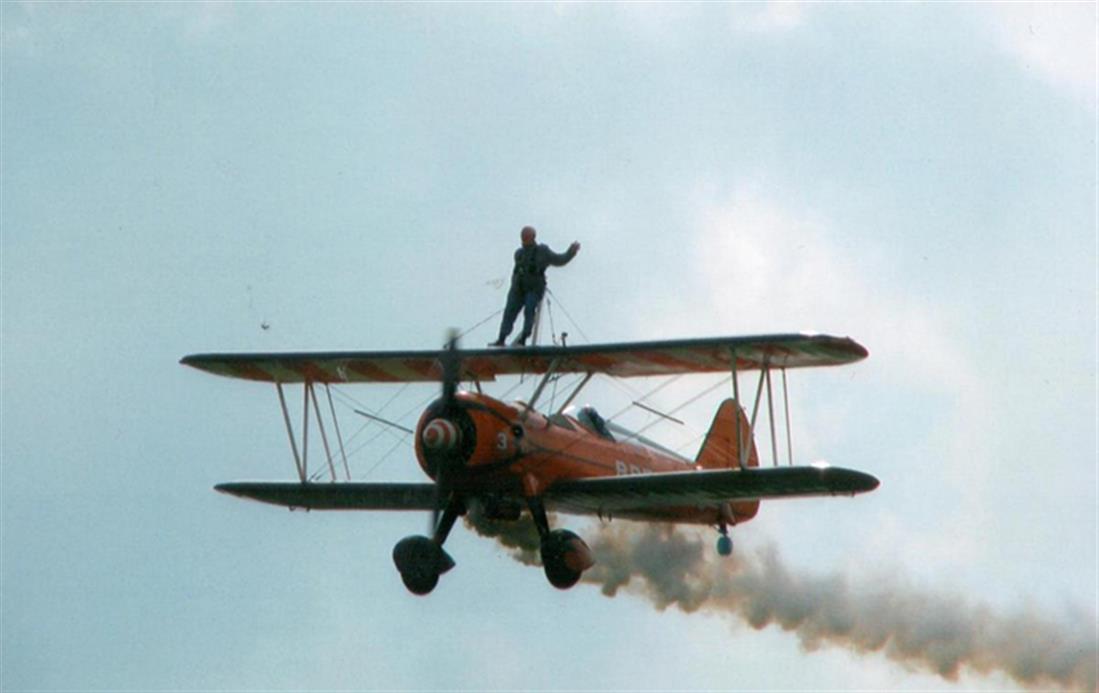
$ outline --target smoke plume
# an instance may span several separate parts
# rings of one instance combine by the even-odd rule
[[[731,560],[718,557],[712,546],[695,534],[667,525],[620,522],[584,533],[598,563],[582,577],[610,598],[623,591],[643,596],[660,610],[673,606],[687,613],[702,610],[736,616],[758,630],[773,625],[795,633],[808,652],[824,646],[845,647],[857,653],[879,653],[907,667],[931,671],[948,680],[955,680],[963,668],[982,674],[1003,672],[1024,686],[1056,686],[1077,690],[1097,690],[1097,644],[1094,617],[1072,626],[1054,622],[1026,609],[1006,616],[959,596],[918,590],[897,577],[858,584],[842,575],[801,574],[785,566],[773,545],[754,552],[739,551]],[[517,522],[496,522],[470,512],[465,522],[481,535],[494,538],[525,565],[540,565],[538,534],[527,517]]]

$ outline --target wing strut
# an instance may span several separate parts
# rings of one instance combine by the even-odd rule
[[[313,406],[317,421],[318,428],[321,435],[323,447],[325,451],[330,475],[331,481],[336,482],[336,473],[328,440],[315,391],[314,385],[311,381],[307,381],[305,385],[308,397],[312,400]]]
[[[532,396],[530,402],[526,404],[520,420],[524,422],[529,414],[534,408],[545,387],[554,375],[560,359],[555,357],[550,363],[541,381]]]
[[[793,461],[791,427],[788,392],[787,385],[786,369],[782,367],[782,378],[786,429],[787,439],[788,464],[793,467]]]
[[[772,447],[772,458],[773,466],[778,466],[777,439],[775,429],[775,420],[770,369],[765,367],[764,371],[766,378],[769,423]]]
[[[743,440],[739,418],[740,403],[736,349],[732,347],[730,354],[734,396],[734,403],[737,409],[738,422],[736,426],[736,438],[739,466],[742,470],[747,468],[745,459],[748,453],[747,447],[754,438],[754,433],[762,399],[764,384],[766,383],[771,432],[773,463],[777,466],[777,446],[774,428],[773,404],[771,396],[770,367],[766,355],[760,365],[760,375],[757,385],[751,417],[749,421],[748,440]]]
[[[742,440],[741,426],[739,422],[740,403],[738,377],[736,347],[730,348],[733,391],[733,396],[737,422],[735,427],[738,458],[738,463],[741,470],[746,469]]]
[[[337,481],[337,475],[334,458],[323,420],[323,416],[315,390],[315,383],[311,380],[305,380],[303,384],[302,405],[303,404],[302,443],[299,449],[291,421],[282,382],[275,381],[279,401],[291,448],[298,477],[302,484],[310,482],[308,470],[308,443],[310,424],[310,409],[313,409],[326,457],[331,482]],[[330,389],[325,385],[330,410],[335,428],[346,476],[350,481],[350,473],[343,442],[333,404]]]
[[[561,405],[556,413],[561,414],[568,407],[579,393],[590,380],[594,376],[594,372],[589,371],[578,385],[574,389],[562,405]]]
[[[754,439],[754,432],[758,414],[764,382],[764,376],[767,369],[765,364],[760,373],[760,377],[757,386],[751,419],[750,418],[749,435],[750,439]]]
[[[291,423],[281,382],[276,381],[276,385],[282,412],[294,458],[295,465],[301,482],[306,484],[306,471],[303,465],[303,459],[299,454]]]
[[[343,465],[347,481],[350,481],[351,477],[344,445],[338,423],[338,418],[335,411],[330,389],[329,385],[325,382],[325,388],[333,423],[338,441]]]

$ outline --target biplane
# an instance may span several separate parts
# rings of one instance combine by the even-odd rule
[[[868,351],[852,339],[816,334],[792,334],[592,345],[461,350],[453,333],[441,350],[304,353],[203,354],[185,356],[180,363],[217,375],[275,384],[299,479],[289,482],[243,481],[216,485],[219,492],[294,509],[420,511],[431,514],[428,536],[408,536],[396,544],[392,557],[406,587],[415,594],[426,595],[455,563],[443,547],[457,519],[475,506],[486,518],[515,521],[528,511],[539,533],[541,559],[547,580],[560,590],[572,587],[597,559],[582,538],[565,528],[551,528],[547,512],[710,526],[718,530],[717,551],[726,556],[733,550],[728,528],[754,518],[761,500],[796,497],[853,495],[874,490],[880,483],[870,474],[823,464],[795,466],[792,459],[786,373],[790,369],[848,364],[866,358]],[[423,412],[412,432],[415,455],[430,483],[368,483],[337,480],[337,462],[323,420],[317,389],[324,388],[344,470],[348,465],[329,387],[335,384],[441,382],[441,394]],[[571,405],[595,375],[624,378],[729,372],[733,396],[721,402],[696,457],[689,459],[604,419],[594,408]],[[484,394],[481,385],[505,376],[539,376],[529,401],[504,402]],[[311,410],[323,442],[330,481],[311,480],[307,457]],[[779,464],[771,373],[781,372],[788,464]],[[567,373],[579,377],[561,406],[540,413],[536,408],[548,383]],[[761,402],[768,406],[773,466],[762,466],[754,439]],[[283,387],[294,383],[303,386],[301,446],[297,442]],[[742,405],[740,374],[759,371],[751,414]]]

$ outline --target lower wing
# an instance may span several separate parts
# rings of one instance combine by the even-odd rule
[[[429,511],[434,508],[436,491],[434,483],[359,483],[351,482],[329,483],[269,482],[246,482],[223,483],[214,487],[218,491],[239,497],[292,508],[324,510],[356,510]]]
[[[545,492],[544,499],[548,507],[587,513],[615,513],[673,507],[716,507],[725,502],[816,496],[854,495],[874,490],[880,483],[872,475],[839,467],[803,466],[678,472],[564,480],[553,484]],[[322,510],[362,510],[429,511],[434,507],[436,492],[434,483],[356,483],[232,482],[216,485],[216,490],[236,496],[287,507]],[[485,493],[495,493],[496,489],[485,489]],[[468,495],[477,496],[476,490]]]
[[[876,478],[866,473],[837,467],[821,466],[786,467],[709,470],[578,479],[558,482],[546,490],[546,504],[580,512],[607,514],[675,507],[707,508],[720,506],[724,502],[819,496],[854,495],[874,490],[880,484]]]

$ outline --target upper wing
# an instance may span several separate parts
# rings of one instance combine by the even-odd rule
[[[216,485],[215,490],[239,497],[292,508],[327,510],[433,510],[435,501],[435,485],[431,483],[358,483],[352,482],[326,483],[272,482],[230,482]]]
[[[811,334],[744,336],[561,347],[552,346],[511,349],[460,350],[462,378],[489,382],[502,375],[542,374],[552,369],[557,373],[596,373],[619,377],[656,376],[730,371],[734,352],[739,370],[795,368],[839,365],[858,361],[869,355],[866,349],[850,338]],[[353,352],[198,354],[184,357],[181,363],[218,375],[268,382],[292,383],[308,381],[324,383],[436,381],[443,379],[440,361],[444,351],[397,351],[389,352]]]
[[[562,481],[549,486],[545,494],[546,502],[561,509],[577,512],[609,514],[666,507],[712,507],[724,502],[811,496],[850,495],[871,491],[879,486],[879,481],[870,474],[837,467],[796,467],[751,468],[743,470],[709,470],[591,478]]]

